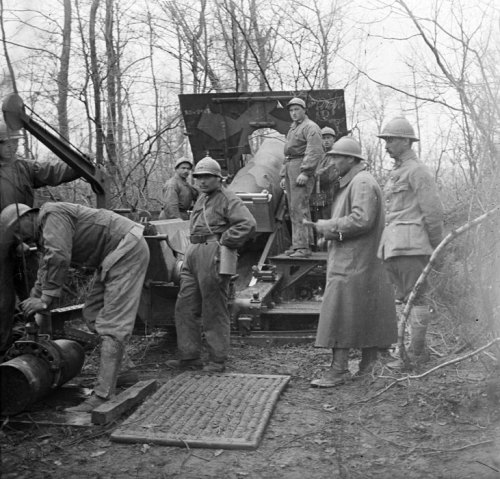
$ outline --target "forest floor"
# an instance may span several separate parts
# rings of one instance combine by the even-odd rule
[[[152,444],[121,444],[110,441],[110,434],[118,424],[81,428],[65,426],[15,425],[4,419],[0,432],[2,478],[65,478],[146,478],[150,479],[175,478],[285,478],[289,479],[320,478],[450,478],[500,478],[500,403],[487,391],[494,364],[492,354],[484,353],[439,370],[421,379],[409,379],[383,391],[397,376],[380,363],[373,376],[330,389],[312,389],[309,382],[330,364],[329,350],[314,348],[312,344],[258,347],[235,340],[232,346],[228,372],[290,375],[291,380],[279,399],[258,448],[254,451],[169,447]],[[161,365],[175,355],[175,347],[159,335],[146,337],[134,336],[129,348],[143,379],[167,380],[175,374]],[[87,355],[86,364],[79,379],[88,382],[95,376],[97,352]],[[426,369],[451,358],[433,355]],[[354,356],[349,366],[356,370],[357,361]]]

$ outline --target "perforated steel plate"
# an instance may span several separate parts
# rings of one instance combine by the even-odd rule
[[[253,449],[257,448],[280,394],[290,380],[290,376],[272,375],[228,374],[205,375],[200,373],[183,373],[166,383],[153,395],[111,435],[111,439],[118,442],[145,442],[165,445],[229,449]]]

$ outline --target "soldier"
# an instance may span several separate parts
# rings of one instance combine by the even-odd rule
[[[434,179],[428,168],[418,159],[412,148],[412,143],[418,141],[412,126],[405,118],[397,117],[387,123],[378,136],[386,141],[386,150],[394,161],[394,167],[384,188],[386,208],[386,222],[378,253],[379,257],[383,259],[391,281],[395,288],[396,300],[402,303],[406,302],[417,280],[428,262],[430,255],[443,238],[443,209]],[[425,337],[428,324],[432,314],[429,308],[422,303],[422,298],[418,297],[410,313],[410,322],[411,342],[408,352],[411,361],[423,362],[427,357],[425,346]],[[402,365],[401,360],[387,365],[396,368]]]
[[[175,318],[179,359],[167,361],[166,366],[170,368],[185,369],[202,369],[207,372],[224,372],[230,343],[230,320],[228,308],[228,292],[231,275],[219,275],[220,252],[223,247],[235,250],[243,245],[256,229],[256,221],[242,201],[232,192],[221,186],[221,170],[218,162],[207,156],[197,163],[193,175],[196,179],[201,193],[194,207],[190,220],[190,244],[186,252],[181,274],[180,288],[175,309]],[[201,359],[202,337],[202,327],[204,332],[209,355],[207,363],[204,367]]]
[[[54,186],[77,179],[79,175],[67,165],[61,162],[37,161],[26,160],[17,156],[19,141],[22,137],[21,131],[9,129],[4,121],[0,119],[0,211],[9,205],[17,203],[21,203],[32,207],[34,203],[34,190],[47,185]],[[7,350],[12,340],[11,333],[15,313],[16,293],[20,299],[25,299],[29,292],[25,290],[24,284],[15,273],[20,268],[18,257],[9,255],[6,251],[0,251],[2,258],[0,265],[0,316],[0,355]],[[36,269],[36,256],[27,257],[27,263],[28,269]]]
[[[396,340],[397,334],[395,306],[391,287],[382,263],[377,257],[377,249],[384,225],[384,213],[382,203],[382,193],[377,182],[368,171],[359,144],[352,138],[344,137],[337,141],[328,153],[339,176],[339,187],[334,196],[331,219],[316,221],[315,227],[329,242],[326,286],[321,307],[315,346],[331,348],[333,352],[332,365],[321,377],[310,382],[313,387],[334,387],[343,383],[350,378],[348,367],[348,353],[350,348],[362,349],[358,375],[370,372],[378,356],[378,348]]]
[[[197,189],[187,181],[193,165],[191,160],[181,156],[175,163],[175,173],[173,177],[166,182],[164,189],[163,200],[164,206],[159,218],[162,219],[170,219],[179,218],[185,220],[189,220],[189,211],[195,203],[199,193]]]
[[[60,296],[70,265],[97,269],[97,273],[92,290],[86,300],[83,315],[90,330],[97,332],[101,338],[100,368],[92,396],[71,410],[88,412],[113,397],[125,346],[132,333],[149,258],[149,250],[143,235],[143,226],[108,210],[88,208],[84,206],[61,202],[44,204],[40,210],[23,205],[11,205],[0,213],[0,224],[3,240],[37,243],[43,253],[38,271],[37,280],[29,297],[22,302],[21,306],[26,317],[48,310],[55,299]]]
[[[336,134],[334,129],[327,126],[321,129],[322,136],[323,148],[325,153],[316,170],[316,178],[315,193],[311,196],[314,198],[312,206],[316,211],[316,219],[329,219],[331,216],[331,208],[334,192],[334,188],[338,179],[338,175],[336,171],[333,167],[332,156],[327,154],[335,142]]]
[[[287,193],[290,218],[292,225],[292,246],[284,252],[291,257],[307,257],[311,255],[310,245],[313,241],[310,229],[303,224],[303,220],[311,220],[310,206],[309,201],[315,185],[315,173],[317,166],[323,155],[321,132],[319,126],[307,117],[305,101],[299,98],[294,98],[286,104],[293,122],[287,135],[285,145],[285,162],[280,172],[281,186]]]

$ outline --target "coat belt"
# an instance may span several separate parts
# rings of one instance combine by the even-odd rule
[[[220,240],[221,234],[212,234],[210,235],[190,235],[190,242],[193,244],[197,244],[216,241]]]

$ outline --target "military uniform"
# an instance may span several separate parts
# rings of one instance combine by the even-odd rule
[[[97,384],[93,391],[100,397],[109,398],[113,393],[124,347],[131,335],[135,321],[144,279],[149,261],[149,250],[143,235],[143,226],[108,210],[87,208],[83,206],[67,203],[45,203],[38,214],[41,234],[40,243],[43,253],[38,272],[38,277],[30,296],[37,297],[48,296],[54,298],[60,296],[67,274],[69,265],[96,269],[96,277],[91,291],[86,299],[83,315],[89,329],[98,333],[104,344],[107,340],[112,346],[108,355],[101,350],[101,365]]]
[[[311,197],[315,199],[311,205],[316,211],[316,219],[331,219],[331,211],[334,195],[338,188],[338,174],[330,162],[331,156],[326,154],[318,165],[316,172],[316,192]]]
[[[188,210],[190,210],[198,197],[199,191],[187,181],[176,175],[166,182],[163,195],[163,199],[164,205],[162,213],[160,215],[160,219],[169,219],[180,218],[187,221],[189,218]]]
[[[190,221],[190,244],[187,249],[181,275],[181,285],[175,308],[175,320],[177,332],[177,342],[181,361],[200,359],[202,341],[201,334],[203,328],[209,353],[209,361],[216,363],[224,363],[228,355],[230,340],[230,321],[228,307],[228,292],[230,276],[219,274],[219,244],[234,249],[241,247],[257,228],[255,220],[243,202],[232,192],[222,186],[208,194],[202,193],[194,206]]]
[[[306,116],[302,122],[293,122],[287,135],[284,150],[285,162],[279,175],[285,180],[290,218],[292,225],[292,249],[308,249],[312,242],[312,231],[302,223],[304,219],[311,220],[309,200],[314,188],[316,168],[323,156],[322,137],[320,127]],[[301,187],[296,184],[296,180],[300,173],[304,173],[309,177],[307,183]]]
[[[330,239],[328,253],[327,282],[321,308],[315,346],[331,348],[371,348],[395,342],[397,336],[396,319],[392,289],[381,261],[375,256],[384,225],[384,213],[382,203],[382,193],[376,181],[371,174],[366,171],[366,165],[362,162],[352,168],[339,182],[339,188],[334,197],[331,219],[326,222],[332,233],[325,235],[325,239]]]
[[[413,150],[407,150],[401,156],[396,163],[384,188],[386,216],[385,225],[377,255],[384,260],[391,280],[396,290],[396,299],[406,301],[434,249],[441,242],[443,235],[443,207],[437,191],[435,182],[429,170],[417,157]]]
[[[0,211],[10,204],[21,203],[32,207],[34,203],[34,189],[46,186],[54,186],[77,179],[79,175],[66,164],[59,162],[25,160],[16,156],[13,161],[0,158]],[[0,251],[1,258],[0,265],[0,352],[8,347],[14,317],[16,293],[23,300],[29,292],[25,290],[20,263],[16,255],[11,251]],[[37,269],[36,257],[27,256],[27,264],[28,270]]]

